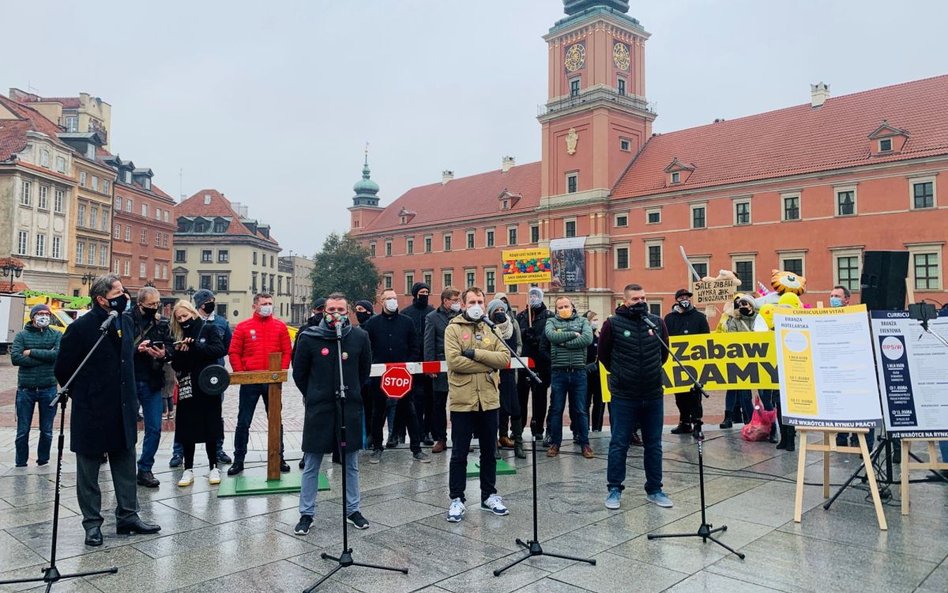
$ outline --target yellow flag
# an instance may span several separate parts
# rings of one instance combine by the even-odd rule
[[[611,394],[608,385],[608,379],[609,373],[601,362],[598,363],[599,371],[599,377],[601,385],[602,402],[607,403],[611,401]]]

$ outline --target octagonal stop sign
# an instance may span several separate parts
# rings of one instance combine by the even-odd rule
[[[389,397],[396,398],[400,398],[406,395],[411,390],[413,378],[406,368],[393,367],[386,370],[381,377],[381,387],[383,392]]]

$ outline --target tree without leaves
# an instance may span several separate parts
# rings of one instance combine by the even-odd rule
[[[332,232],[326,239],[321,250],[314,255],[314,264],[311,276],[313,288],[312,302],[317,298],[326,296],[334,292],[344,292],[351,306],[358,300],[368,300],[374,303],[381,278],[369,255],[369,251],[348,233],[341,236]]]

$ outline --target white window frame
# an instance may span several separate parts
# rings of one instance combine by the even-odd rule
[[[519,225],[509,225],[507,228],[507,246],[514,246],[519,245]],[[511,231],[513,231],[515,240],[511,243]]]
[[[29,238],[29,232],[24,230],[19,230],[17,237],[17,255],[28,255],[30,243]]]
[[[619,147],[620,151],[627,152],[631,152],[632,142],[630,138],[624,137],[619,137]],[[623,149],[623,142],[627,146]]]
[[[803,219],[802,204],[802,192],[789,192],[780,194],[780,213],[782,222],[787,222],[802,221]],[[798,214],[797,218],[786,218],[786,199],[797,198],[797,204]]]
[[[476,285],[476,278],[477,268],[465,268],[464,275],[465,289],[470,287]],[[469,282],[469,276],[473,276],[473,282]]]
[[[126,224],[125,229],[125,235],[124,240],[127,242],[131,242],[131,226]]]
[[[453,270],[442,270],[442,277],[443,289],[453,285]]]
[[[701,202],[699,203],[693,203],[689,205],[689,228],[693,230],[702,230],[708,228],[708,202]],[[694,211],[699,208],[704,209],[704,226],[700,227],[694,226]]]
[[[140,261],[139,272],[138,278],[141,279],[145,279],[147,276],[147,261]]]
[[[613,270],[627,270],[631,269],[631,245],[628,243],[621,243],[613,246]],[[619,267],[618,257],[619,251],[624,248],[627,251],[626,256],[627,267]]]
[[[756,290],[756,286],[754,284],[757,280],[756,276],[757,268],[756,260],[758,256],[754,253],[742,253],[740,254],[731,254],[731,270],[734,270],[736,275],[736,264],[739,262],[743,262],[750,261],[752,265],[751,286],[740,286],[736,289],[740,292],[752,292]]]
[[[83,263],[85,248],[85,242],[79,241],[76,245],[76,258],[75,260],[77,265],[81,265]]]
[[[563,218],[563,237],[565,238],[576,237],[578,232],[577,218],[575,217]],[[569,235],[567,231],[567,227],[568,223],[573,223],[574,227],[573,235]]]
[[[856,185],[849,185],[845,186],[834,186],[834,217],[849,217],[858,215],[858,193]],[[853,202],[853,214],[841,214],[839,210],[840,203],[839,200],[840,193],[852,192]]]
[[[934,210],[938,208],[936,176],[932,175],[921,177],[912,177],[908,178],[909,184],[909,211],[921,210],[925,211],[930,210]],[[915,205],[914,185],[922,183],[928,183],[928,182],[932,183],[932,195],[933,203],[931,208],[916,208]]]
[[[579,171],[570,171],[565,174],[564,183],[565,183],[564,188],[566,194],[579,192]],[[575,191],[570,191],[570,185],[569,181],[571,177],[575,177]]]
[[[750,198],[745,197],[743,198],[737,198],[732,201],[732,222],[733,226],[749,226],[753,224],[753,216],[751,200]],[[748,222],[744,223],[739,223],[737,209],[739,204],[747,204],[748,208]]]
[[[626,212],[615,213],[613,223],[613,228],[628,228],[629,224],[629,211],[624,211]],[[619,224],[619,218],[623,216],[625,220],[625,224]]]
[[[490,227],[485,229],[485,248],[491,248],[496,247],[497,243],[496,238],[496,227]]]
[[[24,180],[21,184],[21,190],[20,195],[19,204],[23,206],[32,206],[32,182]]]
[[[100,245],[99,254],[99,266],[104,268],[107,267],[108,257],[108,244],[104,243]]]
[[[497,271],[496,267],[490,267],[484,269],[484,284],[483,289],[486,293],[491,294],[495,293],[497,291],[498,281]],[[488,275],[492,273],[494,277],[493,286],[489,288],[490,284],[488,280]]]
[[[52,238],[51,247],[51,257],[54,259],[63,259],[62,244],[62,237],[58,235],[54,235]]]
[[[905,243],[905,246],[909,253],[909,276],[911,284],[915,291],[923,292],[942,291],[945,285],[945,277],[943,263],[943,254],[944,242],[931,242],[927,243]],[[934,253],[936,258],[937,272],[937,284],[935,288],[921,288],[917,287],[917,280],[915,276],[915,256],[922,254],[931,254]]]
[[[383,274],[383,287],[386,291],[392,289],[393,285],[393,276],[391,273]]]
[[[466,230],[465,235],[465,249],[476,249],[476,230]]]
[[[453,232],[445,232],[442,236],[442,246],[444,252],[448,252],[453,251]]]
[[[706,274],[710,275],[711,271],[710,261],[711,257],[709,256],[689,256],[688,260],[691,264],[693,266],[697,264],[705,266]],[[691,271],[689,267],[688,274],[691,275]]]
[[[54,213],[64,213],[65,199],[65,190],[59,189],[54,189],[54,196],[53,209]]]
[[[43,233],[36,233],[35,250],[35,257],[46,257],[46,235]]]
[[[785,251],[781,250],[777,250],[778,258],[778,262],[781,270],[786,270],[785,260],[796,259],[801,260],[802,268],[800,275],[806,277],[807,264],[806,259],[806,249],[802,250],[789,250]]]
[[[414,278],[414,271],[409,272],[404,272],[405,288],[404,295],[411,295],[411,289],[415,281]]]
[[[90,242],[88,246],[87,257],[87,265],[94,266],[96,261],[97,247],[98,244],[94,242]]]
[[[645,247],[644,251],[645,261],[645,270],[659,270],[664,268],[664,249],[663,247],[664,239],[651,239],[644,242]],[[660,265],[656,267],[650,266],[650,248],[659,246]]]
[[[123,276],[131,278],[130,271],[130,264],[131,260],[130,259],[126,259],[123,264],[124,268],[124,272]]]
[[[392,256],[393,250],[393,241],[391,240],[386,240],[384,244],[384,250],[385,248],[384,254],[387,258],[388,257]]]
[[[654,225],[661,224],[662,220],[662,209],[659,207],[653,207],[645,210],[646,218],[646,225]],[[649,218],[651,214],[655,214],[658,213],[658,220],[654,222],[650,222]]]
[[[680,184],[681,182],[681,172],[679,171],[674,171],[670,173],[670,183],[673,184]]]
[[[878,153],[888,153],[893,151],[893,147],[894,145],[893,140],[890,136],[889,138],[880,138],[878,141]],[[883,142],[888,142],[888,148],[883,148]]]

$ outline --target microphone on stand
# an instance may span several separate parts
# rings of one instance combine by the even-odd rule
[[[100,332],[106,332],[113,321],[113,320],[117,318],[119,314],[118,312],[113,310],[109,312],[108,316],[102,323],[99,328]]]
[[[647,315],[643,315],[642,319],[645,324],[652,330],[657,332],[659,328],[655,322],[650,319]]]
[[[488,327],[492,329],[496,327],[496,324],[492,321],[486,316],[485,316],[480,319],[481,322],[485,323]]]

